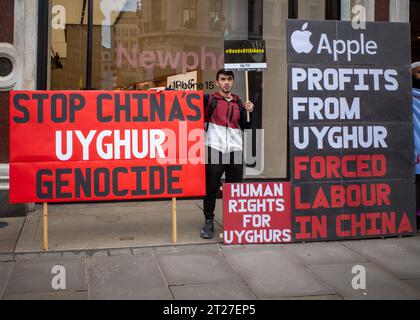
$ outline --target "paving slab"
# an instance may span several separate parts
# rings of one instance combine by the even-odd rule
[[[52,280],[57,275],[52,273],[53,267],[59,265],[65,267],[66,285],[66,291],[87,291],[86,270],[86,264],[84,259],[70,258],[61,258],[51,259],[41,258],[43,259],[25,260],[17,260],[12,272],[6,289],[5,294],[28,293],[53,292],[57,291],[52,288]]]
[[[38,259],[39,257],[38,253],[23,253],[19,254],[16,254],[15,257],[15,261],[28,260]]]
[[[187,245],[166,246],[164,247],[155,247],[154,252],[158,254],[171,253],[220,253],[221,249],[218,243],[213,243],[209,244]]]
[[[388,239],[385,241],[393,242],[406,249],[416,253],[416,254],[420,255],[420,233],[416,235],[418,236],[402,237],[403,238]]]
[[[13,268],[13,263],[11,262],[4,262],[0,263],[0,299],[1,299],[4,293],[7,283],[8,280],[10,276],[12,268]]]
[[[341,296],[337,295],[321,295],[319,296],[309,296],[297,297],[283,298],[279,300],[324,300],[343,300],[343,298]]]
[[[127,248],[125,249],[113,249],[109,250],[109,256],[120,256],[124,255],[131,256],[133,254],[131,249]]]
[[[13,253],[15,249],[17,243],[26,217],[15,217],[13,218],[0,218],[0,253]]]
[[[370,261],[373,262],[397,276],[401,279],[405,279],[420,278],[420,253],[406,247],[394,239],[385,239],[383,240],[369,240],[357,241],[343,242],[343,245],[365,257]]]
[[[335,294],[336,292],[311,273],[308,269],[289,253],[284,251],[272,249],[243,248],[236,250],[224,250],[225,257],[232,266],[241,276],[256,295],[261,299],[316,295],[322,295]]]
[[[170,287],[175,300],[255,300],[256,297],[245,283],[219,283],[217,284],[205,284],[195,285],[173,286]]]
[[[355,276],[352,272],[353,264],[322,265],[310,266],[308,268],[337,291],[337,293],[346,299],[370,300],[405,299],[420,299],[420,293],[409,285],[388,272],[371,263],[359,265],[366,267],[366,290],[355,290],[352,286],[352,281]]]
[[[287,246],[283,246],[284,250],[290,253],[301,261],[305,265],[315,265],[357,263],[369,262],[366,259],[338,242],[327,242],[325,243],[317,243],[295,244],[288,244]]]
[[[13,218],[0,218],[0,240],[3,240],[18,239],[23,224],[25,220],[25,217],[17,217]]]
[[[53,259],[58,259],[62,257],[63,255],[63,253],[61,252],[42,252],[38,254],[39,259],[40,258]]]
[[[15,250],[16,245],[18,241],[17,239],[10,239],[6,240],[0,240],[0,253],[13,253]]]
[[[411,279],[409,280],[402,280],[406,283],[410,285],[418,291],[420,292],[420,279]]]
[[[96,300],[104,299],[109,300],[156,300],[160,299],[164,300],[173,299],[160,270],[153,255],[141,255],[137,256],[125,256],[103,257],[88,258],[89,289],[89,299]]]
[[[222,249],[222,251],[231,250],[238,250],[246,248],[249,248],[249,245],[243,245],[239,244],[233,245],[225,245],[221,244],[220,246]]]
[[[154,248],[150,247],[146,247],[148,248],[138,248],[132,249],[133,256],[134,255],[152,255],[154,252]]]
[[[112,249],[140,247],[165,246],[172,245],[172,219],[171,202],[165,201],[154,201],[150,202],[139,202],[92,204],[87,205],[77,204],[62,204],[49,206],[49,247],[51,251],[67,251],[97,249]],[[222,241],[216,237],[211,240],[205,240],[200,237],[200,231],[203,221],[202,213],[193,200],[177,201],[177,205],[184,209],[178,209],[177,219],[178,231],[177,244],[189,244],[216,243]],[[42,247],[42,226],[37,223],[42,208],[38,208],[34,213],[29,214],[23,227],[22,233],[16,248],[16,252],[33,252],[40,251]],[[216,224],[216,235],[220,234],[222,229],[220,225]]]
[[[92,250],[88,251],[85,251],[63,252],[63,256],[66,257],[71,257],[76,258],[74,257],[82,258],[86,258],[98,256],[109,256],[108,251],[104,250]]]
[[[14,258],[14,254],[0,254],[0,262],[11,262],[15,260]]]
[[[88,295],[87,291],[81,292],[62,292],[58,291],[56,292],[43,292],[37,293],[15,294],[8,294],[3,297],[3,300],[88,300]]]
[[[204,284],[230,282],[238,282],[243,281],[222,256],[218,253],[207,252],[199,253],[194,253],[156,254],[157,260],[168,285]]]

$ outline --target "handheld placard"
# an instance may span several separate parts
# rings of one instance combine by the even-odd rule
[[[225,60],[224,69],[232,71],[245,71],[246,97],[246,101],[249,101],[249,78],[248,71],[262,71],[267,70],[267,65],[265,41],[263,40],[228,40],[224,42],[224,54]],[[247,111],[247,122],[250,122],[250,115]]]

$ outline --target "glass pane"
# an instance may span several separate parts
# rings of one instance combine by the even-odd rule
[[[301,19],[320,20],[324,20],[325,18],[325,0],[299,0],[298,3],[298,18]]]
[[[201,89],[207,93],[215,92],[215,75],[217,70],[223,67],[223,40],[264,39],[267,45],[268,71],[260,73],[250,71],[251,97],[256,106],[256,129],[264,129],[264,137],[253,134],[251,146],[245,147],[258,161],[248,162],[246,174],[255,178],[285,178],[287,174],[287,77],[285,25],[288,11],[288,0],[210,0],[206,1],[188,0],[94,0],[93,53],[92,80],[94,89],[115,90],[142,90],[158,86],[178,86],[177,89]],[[86,67],[86,29],[87,12],[83,5],[86,1],[53,0],[53,5],[62,5],[66,12],[66,22],[63,29],[52,31],[52,52],[58,52],[58,58],[52,58],[51,89],[79,89],[85,87]],[[322,19],[325,11],[325,0],[306,0],[299,4],[300,10],[310,19]],[[245,101],[245,72],[236,72],[234,92]]]
[[[420,61],[420,1],[410,1],[410,16],[412,43],[412,61],[415,62]]]
[[[168,79],[175,81],[188,71],[194,73],[194,79],[204,85],[203,89],[208,92],[212,91],[210,82],[214,81],[215,72],[223,66],[223,42],[225,18],[225,4],[230,1],[163,0],[94,0],[95,15],[99,20],[95,20],[94,45],[93,85],[99,89],[146,89],[153,86],[170,85]],[[219,11],[215,11],[217,2],[224,7]]]
[[[77,90],[85,88],[86,70],[87,34],[87,18],[88,10],[86,1],[53,0],[52,5],[51,36],[51,77],[50,88],[58,90],[69,89]]]
[[[352,12],[352,8],[357,5],[363,5],[366,11],[366,20],[369,21],[374,21],[375,19],[375,0],[342,0],[341,5],[341,18],[343,21],[347,21],[351,20],[354,15]]]

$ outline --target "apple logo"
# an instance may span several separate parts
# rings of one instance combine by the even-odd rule
[[[308,23],[305,23],[302,28],[302,31],[297,30],[292,34],[291,38],[291,42],[294,49],[297,53],[305,53],[307,54],[311,52],[313,48],[313,46],[310,41],[310,38],[312,34],[310,31],[304,31],[308,28]]]

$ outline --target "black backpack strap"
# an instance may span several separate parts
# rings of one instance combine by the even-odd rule
[[[213,97],[212,93],[211,95],[208,95],[208,98],[206,102],[206,96],[205,99],[205,106],[209,107],[209,110],[207,114],[206,122],[206,126],[205,131],[207,132],[209,127],[210,121],[211,118],[217,105],[217,99]]]

